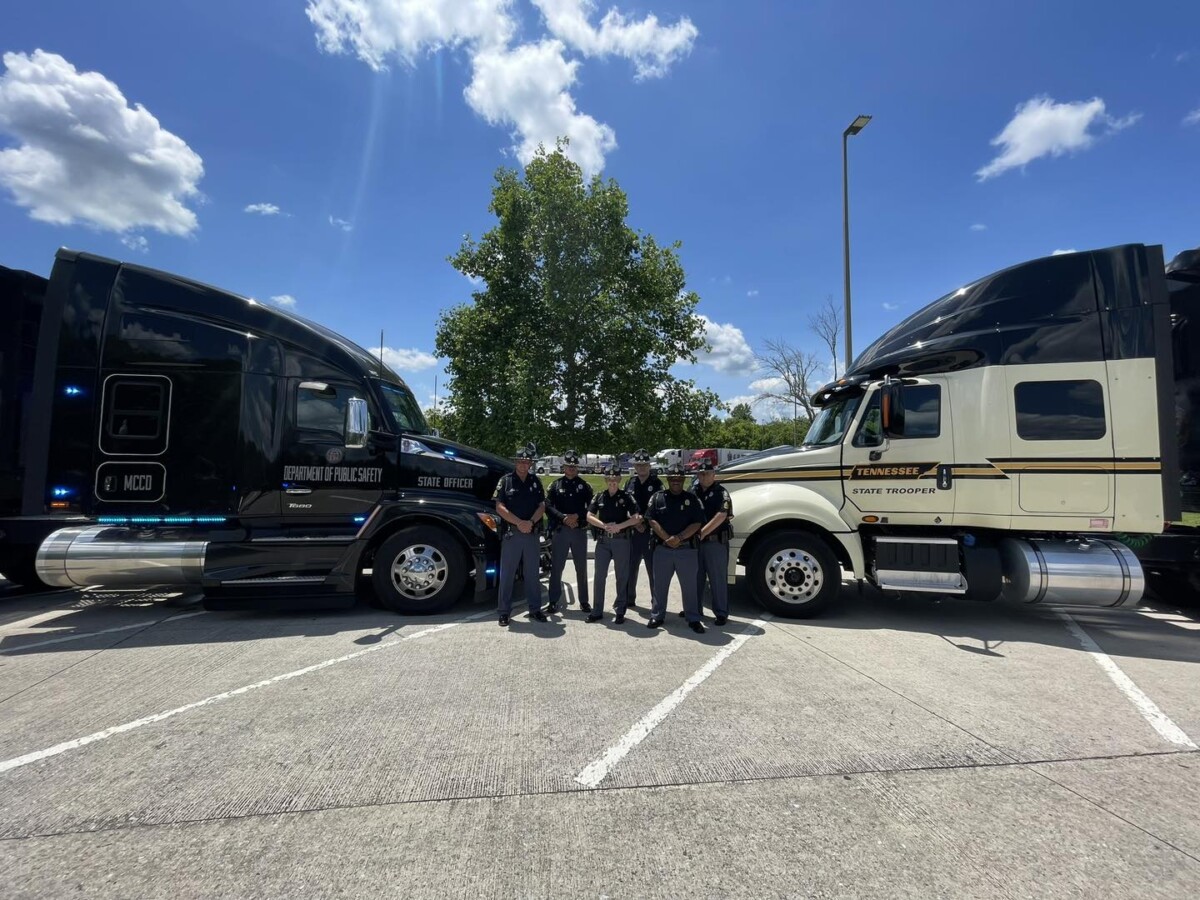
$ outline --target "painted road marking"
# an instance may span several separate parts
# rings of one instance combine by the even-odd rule
[[[1200,630],[1200,623],[1186,616],[1176,613],[1161,612],[1152,608],[1140,608],[1136,611],[1144,617],[1163,622],[1185,630]]]
[[[157,723],[195,709],[305,675],[382,650],[398,646],[405,642],[452,628],[459,624],[494,614],[490,610],[469,616],[454,622],[445,623],[418,631],[395,640],[382,643],[348,654],[276,676],[169,710],[119,725],[44,749],[0,762],[0,774],[151,724]]]
[[[1055,610],[1055,614],[1062,620],[1084,649],[1133,704],[1150,725],[1168,742],[1190,749],[1197,749],[1197,745],[1146,695],[1137,686],[1097,644],[1070,615],[1060,610]]]
[[[0,651],[0,655],[18,655],[23,652],[46,646],[79,640],[102,635],[138,629],[145,629],[155,625],[205,614],[206,610],[192,612],[175,615],[148,622],[143,622],[105,629],[99,631],[83,633],[33,642],[16,647]],[[16,637],[15,634],[8,637]]]
[[[706,680],[718,667],[744,644],[756,629],[761,633],[763,626],[773,617],[768,614],[750,624],[729,644],[722,648],[706,663],[640,720],[616,743],[607,749],[602,756],[590,763],[576,776],[575,781],[584,787],[595,788],[605,779],[614,767],[652,732],[692,691]]]

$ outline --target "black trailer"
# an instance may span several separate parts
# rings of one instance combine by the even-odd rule
[[[317,324],[274,307],[174,275],[75,251],[59,250],[49,279],[0,268],[0,309],[8,325],[0,339],[0,570],[13,581],[61,586],[191,583],[201,586],[210,608],[350,606],[366,569],[379,601],[402,613],[427,613],[447,607],[472,579],[477,592],[493,587],[499,552],[498,521],[491,498],[499,478],[513,467],[508,460],[440,438],[428,427],[414,396],[401,378],[360,347]]]
[[[1141,561],[1154,587],[1168,597],[1180,589],[1193,593],[1200,591],[1200,247],[1177,255],[1166,267],[1171,319],[1176,431],[1180,463],[1180,492],[1183,521],[1169,523],[1161,536],[1127,536],[1128,541]]]

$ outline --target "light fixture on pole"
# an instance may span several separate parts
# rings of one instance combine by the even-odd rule
[[[852,360],[852,337],[849,236],[848,169],[848,138],[861,132],[873,117],[866,115],[860,115],[843,131],[843,231],[844,253],[844,320],[845,342],[845,371],[849,371]]]

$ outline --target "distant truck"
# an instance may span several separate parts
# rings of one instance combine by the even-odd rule
[[[672,465],[684,465],[695,451],[695,448],[671,448],[660,450],[656,456],[656,460],[657,464],[660,468],[664,469]]]
[[[499,478],[514,468],[509,460],[441,438],[429,428],[412,392],[398,374],[342,336],[281,309],[167,273],[70,250],[59,250],[49,279],[0,267],[0,539],[0,571],[17,583],[55,586],[196,584],[210,609],[350,606],[368,577],[378,600],[399,613],[429,613],[449,607],[469,582],[480,592],[495,585],[500,545],[493,495]]]
[[[696,471],[703,462],[710,461],[714,467],[717,467],[757,452],[753,450],[742,449],[718,448],[696,449],[684,465],[685,470],[689,472]]]
[[[741,563],[751,594],[776,614],[798,617],[816,615],[839,599],[843,570],[890,593],[942,594],[983,601],[1124,607],[1139,601],[1147,579],[1194,587],[1200,582],[1200,528],[1182,514],[1200,507],[1200,252],[1186,253],[1165,268],[1161,247],[1134,244],[1032,260],[979,279],[912,314],[865,349],[843,377],[814,394],[817,414],[802,446],[777,448],[733,461],[719,474],[737,511],[730,547],[730,581]]]
[[[547,456],[539,458],[535,461],[534,470],[536,474],[542,475],[558,473],[562,471],[564,460],[562,456]]]

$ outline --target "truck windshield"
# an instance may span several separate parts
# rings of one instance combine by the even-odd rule
[[[429,434],[429,428],[411,391],[404,387],[383,382],[378,382],[382,395],[386,402],[396,427],[403,433]]]
[[[812,423],[802,447],[815,447],[836,445],[842,441],[854,417],[862,398],[862,394],[842,399],[822,409]]]

